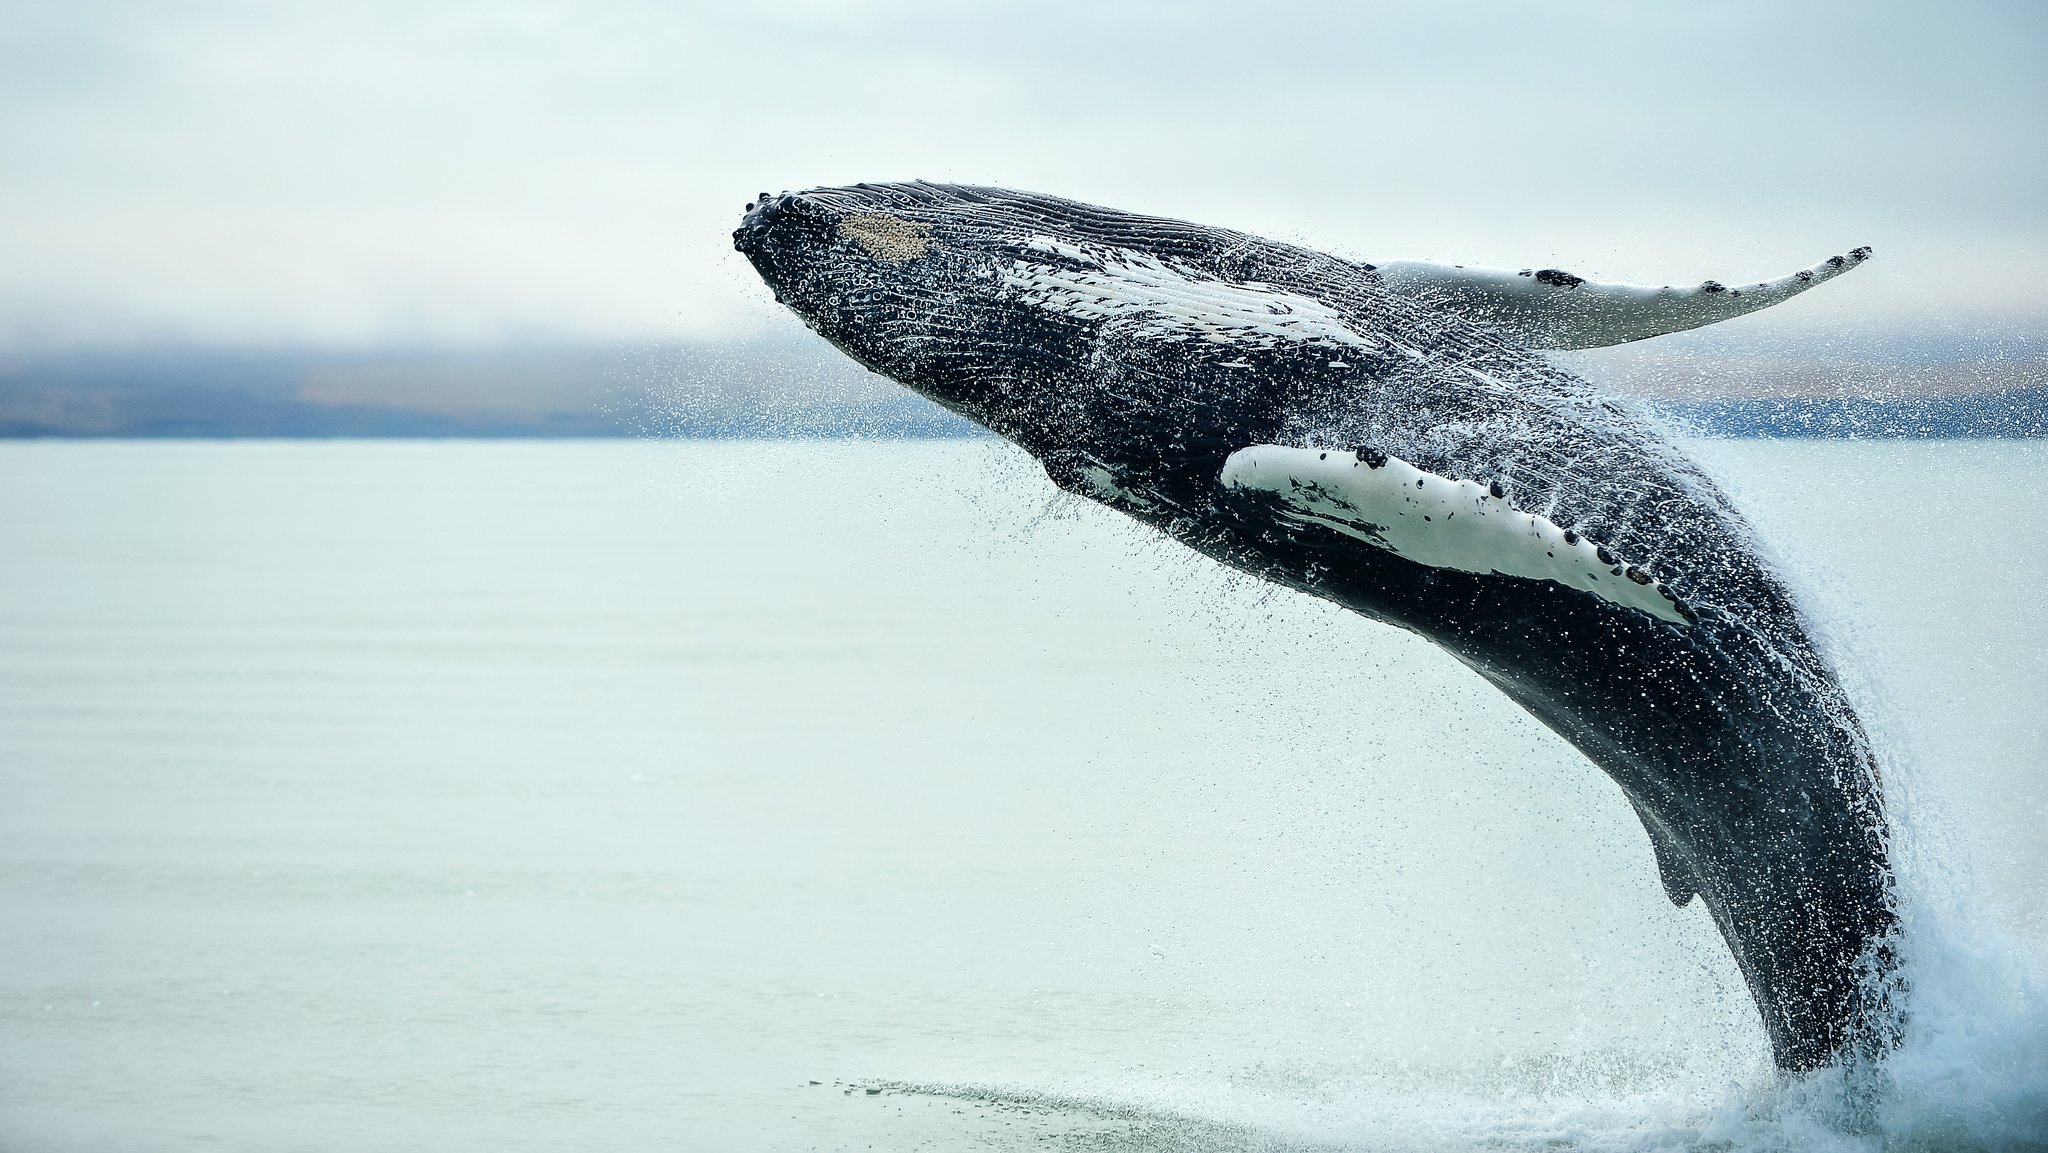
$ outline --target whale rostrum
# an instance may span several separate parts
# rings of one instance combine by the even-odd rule
[[[1644,825],[1663,889],[1679,905],[1701,897],[1744,976],[1779,1066],[1802,1070],[1884,1050],[1896,1034],[1893,886],[1876,761],[1846,694],[1745,520],[1710,478],[1646,418],[1558,368],[1534,350],[1593,347],[1697,327],[1780,302],[1864,261],[1866,248],[1771,282],[1669,289],[1600,284],[1554,269],[1498,273],[1451,266],[1352,261],[1239,233],[1003,189],[913,182],[766,194],[750,205],[734,240],[783,304],[849,356],[1029,450],[1060,487],[1106,504],[1219,562],[1429,638],[1581,750],[1616,782]]]

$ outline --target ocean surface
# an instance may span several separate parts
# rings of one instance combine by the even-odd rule
[[[1900,844],[1912,1010],[1906,1046],[1875,1076],[1777,1076],[1742,982],[1703,909],[1663,898],[1644,831],[1603,774],[1463,668],[1418,639],[1227,573],[1107,511],[1058,494],[1029,460],[995,441],[0,443],[0,1151],[892,1150],[1952,1150],[2048,1148],[2048,442],[1702,442],[1696,445],[1785,559],[1883,745]]]

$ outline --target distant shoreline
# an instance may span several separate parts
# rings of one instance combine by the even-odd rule
[[[81,351],[0,357],[0,439],[675,439],[950,439],[989,435],[978,427],[862,369],[816,342],[761,341],[699,346],[352,352],[209,350]],[[1946,372],[1982,389],[1870,395],[1771,395],[1813,379],[1812,363],[1787,359],[1767,365],[1710,356],[1694,357],[1693,379],[1724,378],[1745,395],[1706,398],[1638,396],[1634,399],[1694,434],[1722,438],[1837,439],[2008,439],[2048,437],[2048,369],[2031,363],[1998,365],[1970,374]],[[1863,365],[1844,387],[1928,377],[1924,365]]]

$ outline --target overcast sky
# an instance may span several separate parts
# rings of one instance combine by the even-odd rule
[[[1012,185],[1259,232],[1363,257],[1422,257],[1512,267],[1545,265],[1649,283],[1776,276],[1858,243],[1877,246],[1877,262],[1783,309],[1786,325],[1911,324],[1954,319],[2040,330],[2048,306],[2048,3],[1454,2],[1290,4],[732,2],[235,3],[0,0],[0,342],[16,345],[152,341],[333,344],[655,339],[736,335],[782,324],[728,236],[756,191],[911,177]]]

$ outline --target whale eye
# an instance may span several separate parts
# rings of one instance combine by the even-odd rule
[[[875,259],[891,264],[904,264],[926,254],[932,246],[930,226],[882,213],[864,213],[846,216],[837,225],[839,235],[856,243]]]

